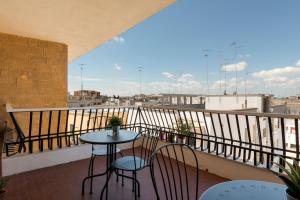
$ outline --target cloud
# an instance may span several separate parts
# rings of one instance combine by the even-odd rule
[[[102,81],[102,79],[100,78],[88,77],[84,77],[83,75],[82,80],[85,81]],[[68,78],[71,79],[81,80],[81,76],[78,76],[68,75]]]
[[[178,77],[177,81],[180,82],[188,82],[192,80],[193,79],[193,75],[188,73],[184,73],[186,74],[182,74]]]
[[[296,66],[300,66],[300,59],[299,59],[296,64]]]
[[[300,74],[300,66],[293,66],[295,67],[289,66],[285,66],[287,67],[278,67],[268,70],[264,70],[253,73],[252,76],[255,78],[259,78],[268,79],[276,77],[289,76],[293,75]]]
[[[239,54],[238,57],[242,59],[251,58],[251,54]]]
[[[167,78],[173,78],[174,76],[174,74],[167,72],[162,72],[163,73],[161,74]]]
[[[111,39],[115,42],[124,43],[125,41],[126,40],[122,37],[120,36],[116,36]]]
[[[242,71],[249,65],[244,61],[240,62],[231,64],[225,65],[222,66],[222,70],[225,71],[229,72],[236,71]]]
[[[121,71],[122,70],[122,66],[118,64],[115,64],[114,66],[116,70]]]

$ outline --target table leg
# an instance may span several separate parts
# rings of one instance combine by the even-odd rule
[[[108,184],[111,176],[114,171],[114,170],[111,165],[112,163],[116,158],[116,144],[111,144],[107,145],[107,150],[108,154],[106,163],[107,167],[106,180],[105,184],[102,189],[101,192],[100,199],[102,200],[103,198],[104,191],[105,189],[106,195],[106,200],[108,199]]]

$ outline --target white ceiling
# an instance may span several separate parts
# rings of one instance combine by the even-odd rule
[[[68,57],[69,62],[75,59],[107,41],[113,37],[123,32],[169,5],[175,2],[175,0],[49,0],[0,0],[0,32],[46,40],[64,43],[68,45]]]

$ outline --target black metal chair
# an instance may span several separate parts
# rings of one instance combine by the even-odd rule
[[[155,129],[151,129],[153,130],[149,130],[145,133],[140,133],[136,136],[137,140],[134,140],[132,149],[133,153],[133,155],[129,156],[125,156],[116,160],[112,163],[112,166],[118,171],[119,170],[132,172],[132,177],[122,174],[117,173],[117,175],[122,177],[128,178],[132,180],[132,191],[135,192],[135,199],[140,196],[140,185],[138,180],[137,179],[137,172],[149,166],[150,164],[150,159],[152,154],[156,148],[159,138],[159,131]],[[135,144],[138,142],[141,142],[140,145]]]
[[[160,147],[152,154],[151,158],[150,167],[151,177],[154,187],[157,199],[165,199],[170,200],[176,199],[189,200],[191,199],[196,200],[198,199],[198,195],[199,167],[197,158],[193,149],[189,146],[185,144],[175,144],[171,143]]]
[[[88,177],[91,177],[90,184],[90,193],[92,193],[93,187],[93,177],[92,177],[94,174],[94,161],[97,156],[107,156],[107,150],[106,146],[100,145],[92,145],[92,153],[89,164],[88,171]],[[119,148],[117,148],[116,153],[119,153],[123,158],[123,154]],[[83,189],[83,194],[84,192],[84,187],[85,181],[84,179],[82,187]],[[120,176],[117,176],[117,182],[119,177]],[[99,175],[105,174],[105,172],[104,172],[101,174]],[[122,182],[123,184],[123,180],[122,178]]]

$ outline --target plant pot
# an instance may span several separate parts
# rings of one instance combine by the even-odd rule
[[[115,136],[119,134],[120,126],[112,126],[112,135]]]
[[[287,200],[299,200],[299,199],[292,196],[291,195],[288,189],[286,189],[286,194]]]
[[[1,190],[0,193],[0,200],[5,199],[4,196],[5,198],[5,190]]]
[[[182,136],[179,136],[178,134],[177,139],[177,143],[181,143],[185,144],[186,142],[186,137]]]
[[[167,139],[169,143],[173,143],[173,140],[174,138],[172,134],[168,134],[168,138]]]
[[[164,132],[160,132],[160,140],[166,140],[167,138],[167,134]]]

